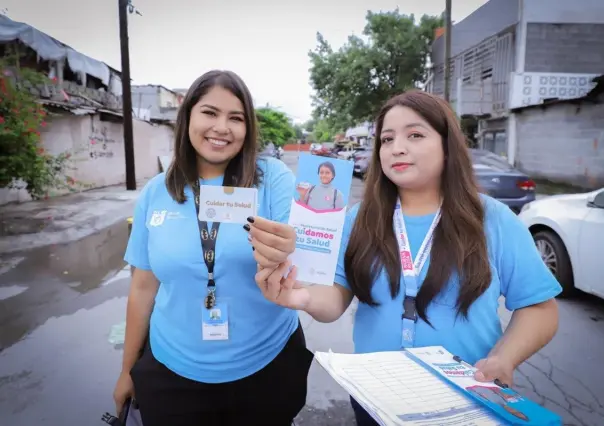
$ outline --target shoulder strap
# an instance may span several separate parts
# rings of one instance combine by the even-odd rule
[[[312,185],[305,195],[305,203],[306,201],[307,205],[310,200],[310,196],[312,191],[314,190],[315,186],[316,185]]]
[[[336,207],[337,191],[338,190],[334,188],[333,204],[333,208],[335,211]]]

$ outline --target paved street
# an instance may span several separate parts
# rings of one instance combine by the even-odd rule
[[[49,246],[0,256],[0,396],[0,417],[4,425],[27,426],[100,425],[101,414],[112,409],[111,393],[121,363],[121,343],[129,279],[127,270],[121,258],[126,244],[127,228],[126,223],[120,222],[102,231],[70,244]],[[604,424],[604,372],[599,361],[604,360],[604,301],[585,296],[574,300],[560,301],[560,330],[554,341],[520,368],[516,380],[521,392],[561,414],[566,425],[597,426]],[[308,405],[300,415],[297,424],[303,426],[354,425],[346,394],[315,364],[310,372]],[[352,312],[348,311],[337,323],[320,324],[306,316],[302,317],[309,349],[352,352]],[[362,193],[362,182],[355,178],[351,203],[356,202]],[[297,158],[289,153],[284,161],[293,168]],[[509,313],[502,310],[502,323],[509,321]]]

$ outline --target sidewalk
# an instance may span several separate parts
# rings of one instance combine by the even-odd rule
[[[43,201],[35,201],[19,204],[11,204],[0,207],[0,254],[13,253],[55,244],[63,244],[78,240],[111,226],[131,216],[138,196],[146,181],[138,181],[136,191],[129,191],[125,189],[125,184],[97,189],[58,197]]]

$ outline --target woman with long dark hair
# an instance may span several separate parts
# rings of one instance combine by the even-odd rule
[[[256,117],[249,89],[236,74],[226,71],[210,71],[192,84],[178,113],[173,160],[166,174],[155,176],[143,189],[136,208],[125,260],[134,267],[128,303],[122,371],[116,385],[114,396],[118,413],[128,397],[135,395],[145,426],[205,426],[250,424],[288,426],[305,404],[308,373],[313,356],[306,348],[297,312],[267,302],[254,282],[257,264],[274,269],[294,251],[296,233],[287,224],[295,182],[293,174],[280,160],[258,157]],[[270,245],[256,239],[252,249],[246,232],[250,225],[207,223],[198,218],[202,185],[258,188],[258,217],[247,219],[270,230]],[[276,393],[280,396],[267,402],[265,395]]]
[[[369,169],[363,201],[348,211],[334,286],[310,286],[295,282],[295,269],[287,261],[276,269],[260,267],[255,280],[267,298],[282,306],[305,311],[318,321],[331,322],[339,318],[349,306],[355,295],[359,300],[354,326],[354,346],[357,353],[399,350],[405,347],[440,345],[478,367],[476,378],[480,381],[498,380],[511,385],[515,368],[550,341],[557,330],[558,314],[555,298],[562,289],[541,260],[528,230],[508,207],[478,191],[468,150],[456,116],[444,100],[421,91],[410,91],[393,98],[383,107],[377,119],[375,147]],[[506,307],[513,312],[511,322],[503,333],[498,313],[499,297],[504,295]],[[356,402],[352,401],[359,426],[376,424]],[[263,229],[252,229],[252,234],[259,235]]]

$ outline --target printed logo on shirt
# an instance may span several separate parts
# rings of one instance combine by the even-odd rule
[[[167,214],[167,210],[164,210],[160,211],[155,211],[153,212],[150,220],[149,225],[155,227],[160,226],[163,224]]]
[[[177,211],[175,212],[167,212],[166,219],[166,220],[175,219],[185,219],[186,217],[181,212]]]
[[[403,270],[409,271],[413,270],[413,265],[411,255],[412,254],[408,251],[402,251],[400,252],[401,262]]]

